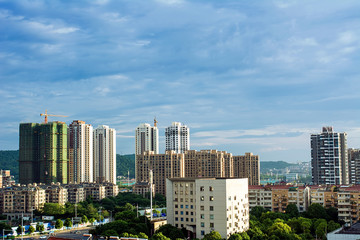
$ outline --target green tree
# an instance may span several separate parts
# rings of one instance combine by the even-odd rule
[[[109,229],[107,230],[102,234],[109,237],[110,236],[118,236],[118,233],[113,229]]]
[[[95,218],[90,218],[89,221],[90,223],[94,223],[95,222]]]
[[[57,219],[55,224],[55,228],[57,229],[61,229],[63,226],[63,221],[61,219]]]
[[[242,240],[242,238],[240,234],[239,233],[235,233],[231,235],[228,239],[229,240]]]
[[[215,231],[211,231],[210,233],[206,234],[205,235],[203,239],[204,240],[221,240],[222,238],[219,232]]]
[[[298,209],[299,208],[295,205],[297,204],[290,204],[286,206],[285,212],[288,216],[289,215],[290,218],[296,218],[300,216]]]
[[[316,233],[317,238],[324,239],[326,238],[326,233],[327,223],[325,222],[321,222],[316,228],[315,235]]]
[[[72,222],[70,218],[67,218],[64,223],[64,226],[67,227],[72,227],[73,223],[72,225]]]
[[[37,223],[36,227],[36,231],[41,232],[45,231],[43,230],[45,229],[43,224],[41,224]]]
[[[245,232],[244,232],[240,233],[240,234],[243,240],[250,240],[250,239],[249,235]]]
[[[326,219],[329,221],[333,220],[331,221],[337,222],[338,220],[338,209],[337,209],[333,207],[328,207],[330,208],[326,208],[325,210],[327,214],[328,218]]]
[[[260,206],[256,206],[252,208],[250,212],[250,215],[254,216],[258,219],[261,219],[259,218],[263,215],[261,214],[267,212],[264,207]]]
[[[331,232],[341,227],[341,226],[340,224],[335,222],[332,220],[328,222],[327,228],[327,232]]]
[[[174,240],[178,238],[182,238],[183,239],[185,237],[183,233],[180,229],[169,224],[165,224],[165,225],[160,226],[158,230],[155,232],[157,233],[161,232],[163,235],[171,239],[172,240]]]
[[[83,223],[87,223],[89,221],[86,215],[83,215],[81,220]]]
[[[23,227],[20,225],[19,225],[16,231],[17,231],[17,232],[20,236],[24,231],[24,227]]]
[[[322,205],[317,203],[314,203],[310,205],[306,213],[307,214],[309,218],[323,218],[327,219],[328,217],[328,216],[325,209]]]
[[[1,233],[3,229],[10,230],[11,228],[11,226],[5,223],[1,222],[0,223],[0,231]]]
[[[45,203],[42,211],[44,215],[52,215],[50,216],[56,215],[60,215],[65,213],[65,207],[57,203]]]
[[[148,237],[145,233],[141,232],[138,234],[138,238],[148,239]]]
[[[114,219],[117,220],[126,220],[126,221],[135,219],[136,215],[136,213],[134,213],[134,212],[130,210],[126,210],[126,211],[116,213]]]
[[[291,230],[290,226],[284,223],[283,220],[279,219],[276,219],[274,223],[269,229],[269,236],[270,238],[274,236],[278,237],[280,239],[289,239],[289,235],[291,234]]]
[[[165,236],[160,232],[158,232],[154,234],[151,239],[154,240],[169,240],[171,239]]]
[[[34,233],[35,232],[35,228],[33,226],[29,226],[29,230],[30,234]]]

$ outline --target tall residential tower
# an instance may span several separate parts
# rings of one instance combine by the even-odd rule
[[[142,123],[136,128],[135,133],[135,153],[136,155],[141,154],[146,151],[152,151],[156,154],[160,153],[159,152],[159,142],[158,129],[156,125],[154,123],[154,127],[150,126],[150,124],[146,123]]]
[[[322,127],[322,133],[315,134],[311,134],[311,148],[312,180],[313,184],[348,184],[349,182],[348,164],[347,143],[347,133],[336,133],[333,131],[333,127]]]
[[[68,163],[67,140],[67,125],[63,122],[59,122],[55,122],[43,123],[42,124],[36,123],[21,123],[19,129],[20,136],[19,143],[19,181],[21,184],[36,183],[42,183],[49,184],[53,182],[59,182],[65,184],[67,183]]]
[[[172,122],[172,125],[166,128],[165,131],[166,143],[166,147],[165,151],[169,151],[172,150],[176,152],[177,153],[183,153],[188,150],[190,150],[190,137],[189,128],[185,125],[183,125],[179,122]]]
[[[69,160],[68,175],[70,183],[74,183],[93,182],[93,127],[89,124],[87,124],[83,121],[75,120],[69,125],[68,134],[68,148]]]
[[[94,130],[94,180],[99,183],[106,182],[110,182],[116,184],[116,133],[115,129],[110,128],[105,125],[101,125]]]

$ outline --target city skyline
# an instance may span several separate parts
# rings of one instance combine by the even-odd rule
[[[290,162],[310,161],[310,134],[319,132],[322,126],[334,126],[335,132],[348,132],[348,148],[360,148],[360,125],[357,120],[360,113],[356,104],[360,87],[357,68],[359,60],[360,38],[359,17],[360,3],[356,1],[337,2],[333,1],[259,1],[255,2],[221,1],[192,2],[179,0],[138,2],[108,1],[47,2],[48,1],[0,1],[0,12],[1,33],[0,42],[0,108],[0,150],[17,150],[19,146],[19,123],[44,121],[39,115],[48,109],[49,113],[70,116],[66,118],[49,117],[49,121],[61,120],[69,124],[74,120],[81,120],[95,127],[101,124],[109,125],[117,131],[117,154],[131,154],[135,152],[135,128],[141,123],[151,123],[155,116],[158,121],[160,153],[165,151],[165,128],[175,121],[184,123],[190,128],[191,150],[214,149],[230,152],[235,155],[250,152],[260,156],[260,161],[281,160]]]

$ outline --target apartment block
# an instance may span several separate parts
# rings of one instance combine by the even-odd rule
[[[136,157],[136,182],[149,182],[149,172],[152,168],[154,176],[155,192],[165,195],[165,191],[166,187],[165,182],[166,178],[176,177],[205,178],[211,177],[222,178],[229,178],[233,177],[238,178],[240,174],[242,178],[248,178],[253,185],[259,184],[260,176],[259,178],[260,170],[259,157],[250,153],[246,153],[245,156],[232,156],[232,154],[225,151],[209,150],[200,150],[202,151],[189,150],[182,154],[178,154],[173,151],[169,151],[164,154],[155,154],[152,152],[146,152]],[[142,190],[137,190],[136,185],[134,192],[141,192]],[[169,161],[174,158],[174,162]]]
[[[290,204],[295,204],[300,212],[306,211],[310,203],[309,192],[310,188],[302,186],[282,185],[268,185],[264,186],[254,185],[249,185],[249,203],[250,209],[256,206],[261,206],[268,210],[276,212],[285,212],[286,207]]]
[[[312,180],[313,184],[317,185],[326,184],[324,185],[339,184],[349,184],[349,177],[347,145],[347,133],[337,133],[333,131],[333,127],[323,127],[321,133],[315,134],[311,134],[311,153],[312,175]]]
[[[260,183],[260,163],[259,156],[257,155],[253,155],[253,153],[245,153],[245,155],[241,156],[233,156],[233,161],[234,177],[239,178],[248,178],[249,185],[259,185]]]
[[[348,152],[349,170],[349,184],[360,184],[360,149],[356,149],[350,148],[349,150],[348,148]]]
[[[64,186],[68,191],[68,201],[73,204],[81,202],[86,200],[86,194],[83,186],[79,184],[69,184]]]
[[[173,151],[169,151],[164,154],[156,154],[153,152],[149,151],[136,156],[136,175],[137,177],[136,182],[149,182],[149,174],[151,169],[153,172],[153,183],[155,188],[155,192],[165,195],[166,193],[166,178],[185,177],[184,170],[184,154],[178,154]]]
[[[215,230],[219,232],[223,238],[227,238],[233,233],[245,231],[249,229],[249,214],[248,191],[248,184],[247,179],[243,179],[209,178],[171,178],[167,180],[167,219],[169,224],[179,228],[185,228],[188,232],[188,238],[203,238],[205,234]]]
[[[66,202],[68,202],[68,190],[62,186],[61,187],[60,183],[56,183],[58,184],[44,185],[39,185],[39,187],[45,190],[46,198],[46,203],[57,203],[61,205],[65,205]]]
[[[95,201],[99,201],[104,198],[105,198],[106,194],[105,190],[105,186],[104,186],[101,184],[94,183],[92,184],[83,184],[84,189],[85,193],[85,198],[92,197]]]
[[[94,160],[94,181],[99,182],[97,183],[110,182],[116,184],[116,133],[115,129],[109,128],[110,127],[105,125],[101,125],[94,130],[94,156],[93,154]]]
[[[15,180],[13,175],[11,175],[10,170],[0,170],[0,188],[7,187],[9,187],[15,184]]]
[[[352,186],[341,186],[336,190],[338,190],[337,195],[337,200],[338,218],[346,223],[350,223],[350,224],[358,222],[360,219],[360,210],[359,206],[360,198],[360,185],[356,185]]]
[[[21,184],[36,183],[44,183],[49,184],[53,182],[67,183],[67,169],[68,165],[67,140],[67,125],[63,122],[51,122],[42,124],[34,123],[21,123],[19,129],[20,136],[19,145],[19,181]]]
[[[112,197],[117,196],[119,192],[119,188],[118,185],[110,183],[104,183],[102,184],[105,188],[105,197]]]
[[[75,120],[69,125],[68,134],[68,155],[69,161],[68,174],[68,178],[69,183],[93,182],[93,161],[94,163],[93,154],[93,127],[89,124],[87,124],[83,121]]]
[[[165,151],[175,151],[175,153],[184,153],[185,151],[190,150],[190,131],[188,127],[179,122],[172,122],[172,125],[166,128],[165,131],[165,138],[166,146]]]

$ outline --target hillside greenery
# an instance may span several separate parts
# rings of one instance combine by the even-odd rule
[[[292,164],[287,162],[281,161],[262,161],[260,162],[261,170],[276,169],[283,169],[288,167],[298,165],[296,164]]]
[[[16,181],[18,181],[19,173],[18,161],[19,157],[19,150],[0,150],[0,170],[9,170],[11,171],[11,175],[14,175]],[[117,171],[117,175],[127,176],[129,170],[129,174],[130,178],[134,178],[135,176],[135,154],[125,155],[121,155],[117,154],[116,157]]]

